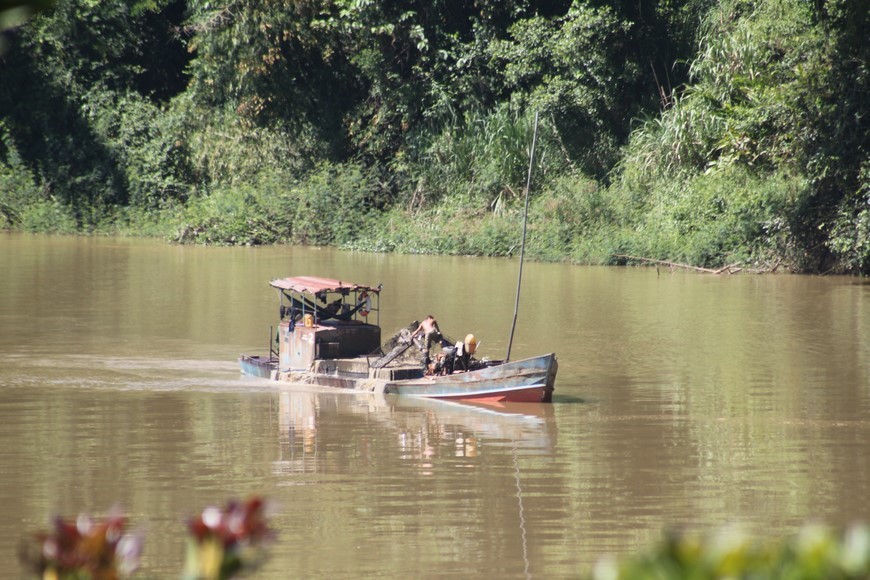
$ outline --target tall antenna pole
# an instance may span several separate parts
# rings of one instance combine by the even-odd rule
[[[530,186],[534,162],[534,158],[538,131],[538,121],[539,115],[536,110],[534,124],[533,139],[530,154],[530,159],[525,190],[525,201],[519,269],[517,285],[515,305],[512,324],[505,362],[509,361],[519,308],[520,292],[521,288],[525,247],[527,227],[527,219],[530,191]]]

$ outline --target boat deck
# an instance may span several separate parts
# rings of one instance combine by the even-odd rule
[[[340,359],[320,359],[315,361],[313,370],[315,374],[324,375],[333,375],[341,377],[360,379],[375,379],[388,381],[405,380],[423,377],[423,370],[419,364],[407,365],[401,365],[379,368],[371,368],[370,363],[377,359],[366,357],[355,357]]]

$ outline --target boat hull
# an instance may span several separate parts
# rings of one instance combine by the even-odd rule
[[[516,402],[551,402],[558,365],[555,355],[551,354],[501,364],[470,372],[393,382],[386,385],[384,392],[408,396],[487,403]]]
[[[254,377],[270,379],[275,378],[275,372],[277,368],[277,362],[273,359],[266,357],[246,355],[242,355],[239,360],[240,369],[243,374]]]
[[[553,353],[523,360],[497,364],[473,371],[400,380],[386,380],[366,376],[362,373],[337,372],[334,366],[324,364],[323,368],[333,368],[332,372],[279,371],[277,362],[264,357],[243,355],[239,360],[242,373],[247,375],[287,382],[424,398],[481,403],[485,404],[510,403],[551,402],[558,365]],[[366,360],[360,359],[364,365]]]
[[[401,395],[444,400],[449,400],[487,404],[502,403],[529,403],[548,402],[546,386],[542,385],[535,385],[531,386],[509,390],[501,389],[477,392],[460,392],[454,393],[448,392],[428,393],[424,394],[408,391],[396,393]]]

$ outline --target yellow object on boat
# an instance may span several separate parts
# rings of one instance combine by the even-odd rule
[[[469,354],[473,355],[476,349],[477,345],[477,341],[476,337],[472,334],[468,334],[465,338],[464,342],[466,347],[466,349]]]

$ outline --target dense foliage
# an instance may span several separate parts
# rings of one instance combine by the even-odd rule
[[[61,0],[23,25],[0,31],[0,227],[41,232],[103,232],[162,236],[175,241],[217,244],[308,243],[381,251],[510,255],[517,245],[534,112],[541,118],[530,221],[530,253],[539,259],[612,264],[634,255],[716,267],[732,262],[813,272],[870,273],[870,163],[867,146],[868,56],[866,0],[658,0],[647,2],[480,0],[409,2],[354,0],[137,0]]]

